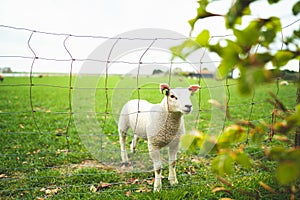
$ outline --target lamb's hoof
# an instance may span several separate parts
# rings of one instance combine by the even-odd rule
[[[127,167],[131,166],[130,165],[130,163],[128,162],[122,162],[121,165],[122,168]]]
[[[131,151],[134,155],[136,152],[136,150],[135,149],[131,149]]]
[[[155,179],[154,184],[154,192],[160,192],[162,188],[162,184],[161,179]]]
[[[119,167],[120,172],[129,172],[133,170],[133,168],[132,163],[126,162],[122,162],[124,163],[121,163],[120,169]]]
[[[169,179],[171,187],[172,186],[177,185],[178,184],[178,180],[176,178],[174,179]]]
[[[153,193],[154,192],[160,192],[161,191],[161,187],[154,187]]]

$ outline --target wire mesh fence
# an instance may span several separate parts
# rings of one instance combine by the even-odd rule
[[[263,120],[274,124],[276,119],[272,112],[277,106],[266,102],[266,90],[271,91],[285,102],[288,109],[293,109],[296,104],[295,98],[296,88],[291,81],[289,86],[281,86],[278,81],[257,89],[251,97],[242,98],[236,93],[236,80],[228,79],[221,81],[204,77],[188,78],[176,75],[176,66],[191,65],[194,72],[199,72],[211,65],[218,65],[219,61],[207,59],[208,52],[204,50],[197,54],[197,60],[187,61],[178,60],[168,61],[153,57],[145,58],[159,43],[174,42],[182,43],[186,38],[177,37],[118,37],[92,36],[58,33],[52,33],[10,26],[0,25],[0,29],[24,33],[28,35],[26,43],[27,53],[23,55],[9,54],[0,55],[0,59],[15,60],[29,64],[27,68],[27,73],[19,77],[4,77],[4,81],[0,85],[1,104],[0,111],[1,162],[0,167],[0,189],[1,197],[5,199],[14,198],[80,198],[89,195],[102,198],[130,196],[134,192],[140,193],[152,191],[153,183],[151,166],[144,163],[149,162],[147,144],[140,141],[140,149],[136,155],[130,154],[131,157],[144,162],[138,162],[139,170],[128,172],[122,172],[119,145],[119,136],[116,122],[120,115],[121,105],[131,98],[146,99],[157,103],[162,99],[159,95],[158,82],[165,82],[172,86],[185,86],[190,83],[197,83],[201,86],[200,90],[194,97],[194,114],[187,121],[188,130],[196,129],[205,133],[212,132],[218,132],[233,123],[234,119],[244,119],[253,124]],[[210,186],[218,180],[208,169],[210,164],[207,159],[215,155],[199,155],[182,151],[179,155],[178,175],[181,182],[175,189],[188,188],[195,186]],[[83,58],[77,57],[71,52],[70,43],[79,38],[110,41],[110,47],[103,54],[105,59],[93,57]],[[34,38],[39,35],[63,38],[61,44],[67,57],[59,58],[40,56],[38,51],[33,44]],[[113,55],[122,41],[129,43],[141,41],[145,44],[135,59],[123,60]],[[54,62],[64,66],[64,71],[60,74],[37,73],[41,65],[40,61],[50,64]],[[78,65],[82,65],[87,62],[105,66],[103,71],[94,74],[89,71],[81,74]],[[133,70],[128,76],[112,75],[110,69],[113,65],[133,66]],[[143,70],[150,66],[167,66],[164,74],[156,76],[143,74]],[[217,118],[213,118],[213,113],[220,109],[215,108],[216,103],[208,103],[213,99],[215,93],[219,94],[223,92],[218,102],[224,108]],[[238,179],[252,175],[257,172],[251,171],[238,171],[232,179]],[[249,155],[263,159],[263,152],[256,152]],[[283,29],[298,24],[299,19],[283,27]],[[162,189],[168,189],[175,188],[165,184]],[[225,38],[229,36],[212,36],[212,38]],[[219,119],[219,123],[211,119]]]

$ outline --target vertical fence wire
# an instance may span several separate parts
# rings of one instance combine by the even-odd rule
[[[119,41],[121,39],[117,38],[119,39],[116,39],[109,51],[105,65],[105,75],[104,79],[105,79],[104,85],[105,95],[105,106],[104,117],[104,121],[103,121],[101,129],[102,133],[104,133],[107,122],[107,115],[109,115],[109,96],[108,92],[109,88],[108,86],[109,74],[108,72],[109,68],[109,64],[111,63],[110,58],[111,60],[111,55],[115,47]],[[100,143],[101,143],[101,147],[100,148],[102,153],[104,151],[103,148],[103,134],[101,134]],[[100,160],[103,161],[103,154],[101,153],[101,155]]]
[[[28,39],[27,44],[30,50],[33,54],[34,56],[32,60],[32,62],[30,68],[30,72],[29,76],[30,82],[29,94],[31,111],[32,112],[32,116],[34,123],[34,124],[36,128],[39,133],[42,133],[40,128],[39,127],[37,123],[37,118],[36,120],[35,112],[36,112],[33,105],[33,85],[34,87],[33,78],[33,72],[34,64],[35,62],[38,58],[30,43],[31,43],[32,38],[35,32],[36,31],[32,31],[29,38]]]
[[[269,136],[268,140],[271,141],[272,141],[274,134],[275,136],[275,131],[274,126],[276,122],[278,109],[278,103],[275,99],[274,103],[273,108],[271,115],[271,127],[269,132]],[[277,99],[279,92],[280,89],[279,84],[279,78],[277,78],[276,81],[276,89],[275,96]]]
[[[296,106],[300,106],[300,60],[298,63],[299,67],[298,68],[298,71],[299,69],[298,74],[297,88],[296,95]],[[300,148],[300,126],[296,128],[295,133],[295,139],[294,144],[295,148]]]
[[[142,60],[145,55],[154,44],[157,40],[157,38],[153,39],[149,45],[142,54],[139,59],[138,64],[136,79],[137,98],[138,99],[137,110],[135,123],[134,130],[133,134],[136,134],[136,129],[137,129],[139,113],[141,112],[140,109],[140,102],[141,98],[140,97],[140,93],[141,87],[139,85],[139,80],[140,74],[141,64],[143,64]]]
[[[224,128],[225,130],[227,120],[230,120],[231,118],[230,114],[229,105],[231,98],[230,88],[228,87],[230,87],[229,80],[230,79],[226,78],[225,86],[226,90],[225,108],[223,109],[225,109],[225,113],[223,126],[222,129],[224,133]]]
[[[69,189],[69,182],[70,172],[70,168],[71,160],[70,162],[69,152],[71,151],[70,146],[70,128],[72,120],[73,113],[72,102],[72,94],[73,88],[72,84],[73,70],[73,64],[75,60],[72,55],[66,44],[67,40],[69,39],[70,35],[67,35],[64,41],[63,40],[63,45],[66,51],[70,57],[71,58],[69,75],[68,76],[69,80],[68,85],[68,116],[69,114],[68,119],[65,129],[66,149],[67,147],[66,156],[67,161],[66,166],[66,174],[65,172],[66,180],[66,185],[65,187],[68,191]],[[69,193],[70,192],[67,192],[67,198]]]
[[[253,111],[255,103],[254,99],[255,99],[256,90],[254,88],[250,104],[251,105],[250,108],[248,119],[247,125],[248,124],[247,128],[246,143],[247,144],[249,143],[249,139],[250,127],[252,126],[250,126],[252,118]]]

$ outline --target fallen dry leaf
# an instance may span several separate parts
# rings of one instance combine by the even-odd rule
[[[126,191],[125,195],[128,197],[131,196],[132,192],[130,191]]]
[[[108,183],[100,182],[99,186],[97,186],[101,188],[99,189],[107,188],[112,186],[112,184]]]
[[[273,188],[266,184],[261,181],[258,183],[265,189],[272,193],[276,193],[276,192]]]
[[[231,184],[226,180],[223,178],[219,176],[216,178],[221,181],[221,182],[227,186],[231,187],[232,188],[233,187],[232,184]]]
[[[127,185],[132,184],[139,184],[139,179],[135,178],[131,178],[127,180],[125,184]]]
[[[5,174],[0,174],[0,179],[3,178],[7,177],[6,176]]]
[[[68,151],[68,149],[57,149],[56,154],[57,155],[63,153],[67,153]]]
[[[192,166],[187,167],[189,168],[184,168],[183,172],[187,174],[192,175],[196,174],[196,171],[194,167]]]
[[[138,193],[150,192],[152,190],[150,189],[145,186],[142,187],[134,191]]]
[[[37,154],[43,151],[40,149],[33,151],[33,154]]]
[[[95,192],[99,191],[99,190],[108,188],[112,186],[112,184],[108,183],[100,182],[99,185],[96,186],[92,185],[90,187],[90,191]]]
[[[220,192],[225,192],[231,195],[232,195],[232,192],[231,191],[226,189],[227,188],[221,187],[217,187],[215,188],[211,191],[215,193]]]
[[[193,158],[192,157],[191,162],[196,163],[200,163],[201,162],[199,158]]]
[[[147,179],[143,180],[143,184],[145,182],[147,182],[150,186],[154,184],[155,179],[153,178],[151,179]]]
[[[274,135],[273,139],[274,138],[276,140],[283,141],[281,142],[289,143],[290,141],[290,139],[288,137],[284,136]]]
[[[52,189],[47,188],[44,188],[40,189],[40,191],[45,193],[45,194],[49,196],[57,194],[60,189],[61,188],[52,188],[54,189],[50,188]]]
[[[97,192],[97,188],[93,185],[90,186],[90,191],[93,192]]]

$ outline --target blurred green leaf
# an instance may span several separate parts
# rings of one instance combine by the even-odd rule
[[[289,159],[295,160],[297,165],[299,166],[299,170],[300,168],[300,149],[298,148],[294,149],[291,149],[293,150],[289,151],[288,155]]]
[[[193,133],[188,133],[184,134],[181,138],[181,146],[183,149],[187,149],[191,151],[195,151],[198,148],[203,148],[202,145],[204,141],[205,143],[206,138],[203,134],[202,132],[198,131],[193,131]]]
[[[222,60],[219,66],[218,66],[216,75],[218,79],[223,79],[227,77],[229,72],[232,70],[230,69],[233,69],[235,65],[235,63],[232,63],[231,66],[229,62],[228,64],[225,60]]]
[[[293,6],[292,11],[295,16],[299,14],[300,12],[300,1],[299,1]]]
[[[267,82],[268,78],[269,80],[272,74],[266,70],[265,70],[264,66],[259,66],[260,63],[255,63],[258,65],[249,66],[249,64],[245,64],[246,67],[242,66],[239,66],[241,76],[238,80],[238,88],[240,93],[246,95],[251,94],[255,87],[256,86],[264,82]]]
[[[218,51],[219,56],[223,58],[219,66],[218,67],[218,74],[216,75],[221,76],[217,78],[226,78],[229,72],[233,70],[236,66],[239,60],[239,55],[242,51],[242,50],[239,45],[238,46],[235,42],[228,40],[226,40],[226,46],[224,47],[218,46],[220,45],[213,46],[209,49]],[[217,50],[216,48],[221,48]]]
[[[270,17],[269,19],[263,20],[264,26],[262,27],[260,40],[260,44],[263,46],[267,47],[273,42],[276,37],[277,33],[281,31],[282,29],[280,19],[276,17]]]
[[[222,148],[226,148],[230,146],[229,145],[235,144],[239,142],[245,141],[246,137],[246,135],[245,131],[241,126],[237,125],[231,125],[233,126],[226,127],[226,128],[223,133],[219,138],[218,141],[218,146],[219,144]]]
[[[280,32],[282,29],[280,18],[276,17],[272,16],[274,17],[270,17],[269,19],[265,20],[267,23],[265,25],[267,29],[267,30],[271,30],[271,29],[277,32]]]
[[[300,38],[300,26],[298,30],[294,30],[293,35],[294,33],[295,37]]]
[[[281,0],[268,0],[269,4],[271,4],[279,2]]]
[[[194,28],[195,24],[198,20],[203,18],[215,16],[219,16],[218,14],[214,14],[210,12],[207,11],[206,8],[209,3],[209,1],[207,0],[199,0],[198,2],[199,6],[197,10],[197,16],[194,18],[188,21],[188,23],[189,23],[191,27],[191,32]]]
[[[276,176],[279,182],[280,183],[286,185],[284,184],[288,184],[296,180],[298,180],[297,179],[299,175],[299,166],[297,166],[294,162],[290,161],[285,161],[287,162],[281,162],[278,167],[276,172]]]
[[[238,91],[242,94],[243,94],[247,95],[252,93],[253,89],[252,84],[251,86],[247,80],[244,75],[240,75],[242,76],[238,79]]]
[[[256,45],[259,42],[260,32],[258,31],[262,25],[260,21],[256,20],[251,22],[250,23],[244,30],[233,29],[234,35],[236,36],[237,40],[237,44],[239,44],[244,51],[249,51],[252,45]]]
[[[174,57],[179,57],[184,60],[192,53],[201,47],[198,43],[191,39],[186,39],[181,45],[175,46],[170,48],[171,51],[173,56],[172,59],[176,58]]]
[[[189,149],[195,138],[195,136],[191,134],[187,134],[189,133],[185,134],[181,137],[181,145],[183,149]]]
[[[268,131],[266,126],[260,125],[257,126],[253,129],[252,129],[250,133],[251,137],[251,143],[256,146],[261,146],[262,143],[265,139],[265,133]]]
[[[267,63],[273,59],[273,56],[269,54],[271,53],[258,53],[254,55],[256,56],[255,57],[258,62],[263,64]]]
[[[217,53],[220,57],[222,56],[223,52],[223,47],[220,47],[222,46],[218,43],[213,45],[209,45],[209,47],[208,47],[210,51]]]
[[[287,125],[288,127],[293,128],[300,126],[300,105],[297,105],[296,108],[296,112],[288,117],[287,120]]]
[[[189,21],[190,27],[191,25],[191,30],[195,29],[194,28],[195,23],[199,20],[198,19],[204,18],[204,17],[208,16],[208,11],[207,13],[206,8],[209,2],[207,1],[209,0],[199,0],[198,2],[199,6],[197,10],[197,16],[194,18],[190,20]]]
[[[236,160],[237,163],[246,168],[249,168],[251,164],[250,161],[250,160],[247,154],[243,152],[239,152],[237,155]]]
[[[294,59],[294,54],[292,52],[284,50],[281,50],[277,52],[274,57],[272,61],[273,65],[279,67],[286,65],[288,61],[289,62],[293,57]]]
[[[228,174],[232,174],[234,171],[233,166],[234,162],[232,157],[228,154],[224,153],[225,154],[218,155],[212,162],[212,171],[220,175]]]
[[[285,157],[285,148],[281,146],[274,146],[276,147],[272,147],[272,149],[270,151],[269,156],[273,159],[277,161],[279,161],[284,155]]]
[[[226,174],[233,174],[234,170],[234,162],[231,156],[230,155],[226,155],[223,163],[224,171]]]
[[[269,155],[270,157],[278,162],[278,167],[276,171],[276,176],[280,184],[288,184],[296,180],[300,177],[300,170],[299,172],[300,166],[300,149],[291,148],[289,149],[285,149],[284,147],[280,146],[275,146],[270,150]]]
[[[196,41],[198,44],[199,42],[199,45],[203,46],[207,46],[210,38],[210,34],[208,30],[204,30],[197,36]]]
[[[233,28],[235,24],[240,23],[241,21],[241,17],[244,15],[250,14],[250,10],[249,7],[250,3],[256,1],[254,0],[236,0],[234,5],[230,8],[226,16],[226,24],[227,28]]]

